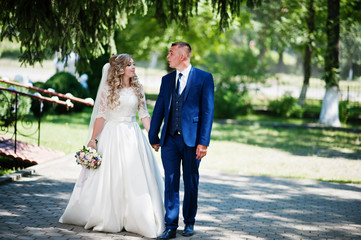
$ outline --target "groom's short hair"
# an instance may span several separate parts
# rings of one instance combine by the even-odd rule
[[[191,57],[191,48],[190,44],[189,44],[185,42],[175,42],[170,46],[178,46],[178,48],[185,48],[189,58]]]

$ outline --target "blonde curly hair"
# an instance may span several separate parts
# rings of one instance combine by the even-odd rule
[[[108,99],[109,107],[112,109],[116,108],[119,104],[119,94],[121,89],[124,88],[123,84],[123,80],[124,70],[127,65],[131,63],[132,57],[128,54],[119,54],[113,56],[109,59],[110,67],[108,71],[108,74],[106,82],[109,88],[109,92]],[[130,79],[130,85],[138,99],[138,111],[144,104],[144,99],[145,97],[143,92],[143,88],[138,79],[137,75],[136,75]]]

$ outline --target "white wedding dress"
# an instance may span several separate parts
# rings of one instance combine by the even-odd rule
[[[107,108],[106,100],[107,90],[102,92],[98,117],[104,117],[106,121],[102,131],[98,137],[97,151],[103,156],[101,166],[95,170],[88,170],[83,168],[77,181],[66,209],[59,222],[84,226],[86,230],[93,228],[94,231],[117,232],[124,230],[142,235],[153,239],[164,231],[164,213],[163,198],[164,184],[151,147],[147,139],[136,121],[136,115],[138,108],[138,100],[132,88],[124,88],[120,90],[119,105],[114,109]],[[145,103],[138,113],[140,118],[149,116]]]

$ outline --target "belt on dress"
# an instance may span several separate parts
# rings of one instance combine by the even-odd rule
[[[111,121],[124,122],[136,122],[136,117],[118,117],[110,119]]]

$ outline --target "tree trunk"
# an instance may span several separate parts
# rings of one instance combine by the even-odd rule
[[[258,42],[260,45],[260,52],[258,56],[258,60],[261,61],[262,61],[263,58],[267,50],[267,48],[265,44],[264,43],[264,38],[266,33],[266,29],[264,27],[263,29]]]
[[[340,126],[338,104],[338,92],[339,70],[339,41],[340,23],[339,12],[340,4],[340,0],[328,0],[328,15],[326,28],[327,36],[327,46],[325,58],[325,71],[326,91],[322,106],[319,122],[323,124],[334,126]]]
[[[303,65],[303,55],[299,53],[297,53],[296,60],[296,71],[298,72]]]
[[[279,51],[278,54],[279,52],[279,58],[277,68],[278,72],[284,72],[285,70],[285,68],[283,58],[283,51]]]
[[[325,94],[322,104],[322,107],[320,115],[320,123],[337,127],[341,126],[341,124],[339,118],[338,97],[338,87],[334,86],[333,87],[327,88]]]
[[[299,105],[304,106],[305,101],[310,78],[311,74],[311,64],[312,48],[312,44],[311,46],[312,41],[311,39],[305,47],[304,64],[304,79],[302,89],[299,96],[298,103]]]
[[[263,58],[267,50],[266,46],[264,45],[263,45],[258,56],[258,60],[261,61],[262,61]]]
[[[311,62],[312,54],[313,35],[315,28],[315,17],[314,0],[309,0],[308,3],[308,13],[309,13],[306,20],[308,28],[308,41],[305,47],[304,60],[304,65],[303,63],[304,69],[304,79],[302,89],[298,100],[298,104],[302,106],[304,106],[305,101],[310,78],[311,76],[311,68],[312,60]]]
[[[349,69],[348,80],[351,81],[353,80],[353,59],[352,61],[353,57],[351,53],[351,57],[350,55],[348,62],[349,60]]]

